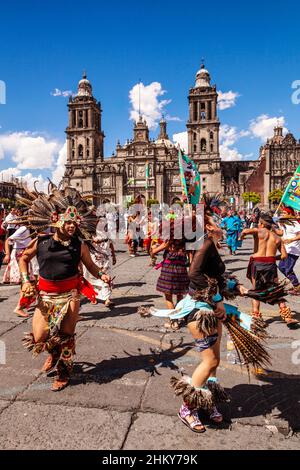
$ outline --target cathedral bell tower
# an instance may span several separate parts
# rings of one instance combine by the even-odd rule
[[[191,88],[188,96],[189,102],[189,119],[187,123],[188,141],[188,154],[194,160],[198,167],[202,178],[202,190],[205,192],[217,192],[221,190],[221,161],[219,151],[219,133],[220,123],[217,114],[217,96],[216,86],[211,86],[211,78],[209,73],[205,68],[203,63],[201,69],[197,72],[195,86]]]
[[[139,117],[139,121],[136,122],[134,128],[134,142],[148,142],[149,140],[149,129],[146,121],[145,120],[143,121],[141,114]]]
[[[103,152],[104,134],[101,129],[101,103],[97,102],[92,93],[92,86],[84,72],[83,78],[79,82],[77,95],[74,97],[70,97],[68,105],[69,112],[69,124],[66,130],[67,138],[67,158],[65,174],[63,180],[64,186],[69,185],[73,186],[81,192],[87,194],[93,194],[96,188],[95,170],[97,164],[103,160]]]

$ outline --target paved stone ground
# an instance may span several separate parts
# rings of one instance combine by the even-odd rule
[[[48,390],[52,379],[39,372],[45,357],[34,358],[22,348],[21,339],[24,332],[30,330],[31,321],[18,318],[13,312],[17,299],[18,287],[0,285],[0,339],[6,346],[6,363],[0,366],[0,449],[7,449],[170,449],[174,450],[229,449],[300,449],[300,386],[299,365],[293,363],[292,356],[300,361],[300,355],[292,346],[293,342],[300,339],[300,330],[290,331],[280,320],[276,308],[263,306],[263,312],[269,324],[270,339],[268,343],[273,360],[272,367],[261,375],[248,377],[247,372],[238,365],[228,364],[226,360],[226,339],[222,340],[222,360],[219,372],[220,379],[231,395],[231,402],[221,407],[226,420],[219,429],[204,419],[208,429],[205,434],[197,435],[188,430],[176,417],[181,400],[173,396],[168,384],[170,377],[184,371],[190,374],[199,360],[186,329],[175,332],[166,331],[160,319],[142,319],[135,313],[139,305],[164,306],[162,297],[154,290],[158,272],[148,267],[148,258],[142,254],[134,259],[127,256],[124,245],[119,245],[114,294],[116,306],[111,312],[102,305],[94,306],[84,303],[81,312],[83,319],[77,326],[77,353],[73,379],[69,387],[57,394]],[[227,267],[244,281],[246,264],[251,253],[251,242],[247,241],[236,257],[225,256]],[[239,305],[246,313],[251,311],[249,300],[240,300]],[[299,321],[300,297],[291,304]]]

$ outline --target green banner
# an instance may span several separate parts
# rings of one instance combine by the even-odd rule
[[[182,194],[183,202],[193,204],[195,205],[199,203],[201,192],[201,178],[199,173],[197,167],[194,162],[179,149],[178,152],[179,167],[182,190]]]
[[[291,207],[296,210],[300,212],[300,166],[298,166],[298,167],[290,181],[281,200],[281,204],[283,204],[286,206]]]

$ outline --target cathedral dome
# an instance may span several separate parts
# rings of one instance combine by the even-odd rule
[[[210,85],[210,75],[207,69],[205,69],[204,63],[203,65],[202,63],[201,68],[197,73],[196,76],[196,87],[209,87]]]
[[[174,143],[168,139],[160,138],[159,138],[154,142],[158,145],[164,145],[169,148],[174,147]]]
[[[84,71],[83,78],[79,81],[78,86],[78,92],[77,96],[92,96],[92,87],[90,82],[87,78],[86,74]]]

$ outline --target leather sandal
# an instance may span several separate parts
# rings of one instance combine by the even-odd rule
[[[251,315],[252,317],[258,319],[262,319],[262,315],[261,312],[252,312]]]
[[[56,365],[57,362],[59,358],[59,355],[57,356],[50,354],[45,361],[45,362],[41,370],[43,372],[48,373],[52,371]]]
[[[58,377],[53,383],[51,389],[51,391],[55,391],[54,392],[63,390],[65,388],[68,386],[70,380],[68,377],[64,378],[60,378]]]
[[[178,414],[179,419],[192,431],[196,433],[202,433],[206,431],[205,427],[200,420],[198,414],[197,410],[190,410],[186,405],[182,405]],[[187,418],[188,417],[192,417],[193,421],[189,422]],[[195,428],[200,427],[200,430]]]

